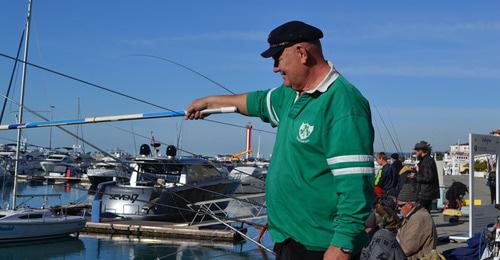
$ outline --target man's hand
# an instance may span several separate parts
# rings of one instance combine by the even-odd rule
[[[340,248],[333,246],[329,246],[324,255],[324,260],[346,260],[350,259],[350,254],[346,253],[344,253]]]
[[[202,110],[209,108],[209,105],[210,97],[205,98],[195,99],[188,107],[186,111],[185,119],[191,120],[196,119],[203,119],[204,117],[201,113]]]
[[[239,113],[244,115],[248,115],[247,109],[246,98],[247,94],[238,94],[240,95],[218,96],[211,96],[194,100],[188,107],[186,111],[185,119],[189,120],[196,119],[203,119],[205,116],[200,112],[205,109],[225,107],[232,106],[236,106]]]

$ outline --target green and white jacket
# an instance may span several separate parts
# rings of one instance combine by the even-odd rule
[[[269,90],[252,92],[247,94],[247,107],[249,115],[259,117],[278,129],[271,162],[266,179],[266,199],[270,234],[275,243],[281,242],[288,238],[292,238],[306,246],[310,250],[324,250],[331,245],[354,250],[356,254],[369,241],[364,230],[364,222],[370,212],[373,198],[373,146],[374,134],[369,103],[356,88],[334,70],[333,66],[330,62],[331,71],[315,89],[298,95],[291,87],[283,86]]]

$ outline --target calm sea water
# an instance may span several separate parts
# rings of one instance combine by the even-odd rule
[[[260,249],[251,242],[245,242],[238,244],[208,241],[170,240],[147,239],[135,237],[81,234],[78,238],[72,237],[34,242],[0,245],[0,259],[109,259],[232,259],[275,259],[272,255]],[[61,198],[49,197],[49,205],[58,205],[73,202],[85,202],[91,199],[86,190],[88,187],[77,184],[62,184],[31,186],[24,182],[18,182],[18,194],[62,194]],[[12,184],[2,185],[3,190],[0,194],[1,204],[4,208],[11,203]],[[43,198],[34,198],[24,203],[30,206],[40,206]],[[263,239],[263,243],[269,247],[273,247],[267,232]],[[256,229],[249,227],[247,234],[251,237],[256,237],[258,233]],[[23,203],[24,199],[20,198],[18,204]]]

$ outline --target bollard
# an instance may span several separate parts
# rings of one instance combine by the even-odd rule
[[[95,223],[100,223],[100,216],[101,212],[102,202],[101,200],[93,200],[92,204],[92,208],[91,221]]]

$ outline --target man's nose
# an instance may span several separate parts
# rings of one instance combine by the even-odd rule
[[[273,66],[273,72],[276,73],[280,72],[280,70],[278,66]]]

